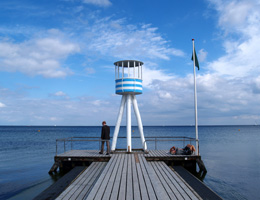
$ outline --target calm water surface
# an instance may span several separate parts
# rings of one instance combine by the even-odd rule
[[[49,176],[48,172],[54,161],[54,156],[56,152],[56,139],[77,136],[100,136],[101,127],[62,127],[34,126],[30,127],[20,126],[1,126],[0,131],[0,199],[13,199],[11,200],[31,199],[56,181],[59,177],[53,177]],[[260,171],[260,153],[258,146],[260,143],[260,126],[204,126],[199,127],[200,153],[208,172],[203,182],[225,199],[259,199]],[[194,127],[186,126],[157,126],[153,127],[144,127],[144,132],[145,136],[180,136],[195,137]],[[92,143],[80,142],[73,145],[73,149],[98,149],[98,143]],[[157,146],[161,149],[170,149],[171,145],[182,147],[184,143],[163,142]],[[126,141],[123,140],[117,144],[117,148],[126,148]],[[133,140],[133,148],[140,148],[141,144],[139,140]],[[62,153],[64,149],[64,144],[59,142],[58,149],[59,153]],[[120,130],[119,136],[126,136],[126,131],[124,126]],[[138,127],[133,127],[133,136],[139,136]],[[154,143],[150,142],[147,149],[154,149]],[[66,144],[66,150],[70,149],[70,144]],[[115,127],[111,127],[112,134]]]

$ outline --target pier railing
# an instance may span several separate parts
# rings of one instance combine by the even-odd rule
[[[200,142],[195,138],[182,136],[146,136],[145,138],[145,142],[154,142],[154,147],[156,151],[158,148],[158,143],[169,142],[183,142],[183,146],[184,148],[185,144],[189,143],[191,144],[196,142],[196,141]],[[102,141],[106,141],[107,140],[103,140],[99,137],[70,137],[68,138],[56,139],[56,156],[58,153],[58,144],[62,143],[62,145],[65,153],[66,152],[68,148],[68,144],[70,146],[70,150],[73,150],[73,144],[76,142],[98,142],[100,147]],[[118,140],[122,139],[126,139],[126,137],[118,137]],[[139,138],[141,137],[134,136],[131,138]]]

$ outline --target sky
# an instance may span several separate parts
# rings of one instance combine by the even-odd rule
[[[142,120],[144,126],[155,125],[194,125],[194,90],[192,52],[192,39],[195,38],[195,46],[201,70],[196,70],[198,105],[198,125],[249,125],[260,124],[260,2],[256,0],[188,0],[184,1],[172,0],[58,0],[1,0],[0,5],[0,125],[80,125],[85,126],[100,125],[104,119],[111,126],[115,125],[122,96],[115,94],[115,81],[114,62],[122,60],[138,60],[143,62],[143,94],[136,96]],[[133,113],[132,114],[133,125],[137,124]],[[122,123],[124,126],[126,121],[124,116]]]

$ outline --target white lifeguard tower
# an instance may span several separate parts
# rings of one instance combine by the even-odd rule
[[[126,152],[132,152],[131,127],[131,103],[133,106],[137,121],[141,139],[143,150],[146,151],[147,147],[144,136],[143,131],[143,127],[140,114],[138,107],[137,102],[135,95],[142,94],[142,68],[143,62],[135,60],[124,60],[120,61],[114,63],[115,67],[115,91],[117,95],[122,95],[121,103],[115,128],[113,138],[111,150],[112,152],[115,151],[117,140],[118,135],[125,107],[126,105],[126,110],[127,132],[127,145]]]

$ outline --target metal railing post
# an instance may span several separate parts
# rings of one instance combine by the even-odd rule
[[[71,139],[71,151],[72,149],[72,137]]]
[[[155,137],[155,150],[157,150],[157,137]]]
[[[199,150],[199,140],[197,138],[198,146],[198,155],[196,156],[199,156],[200,155]]]
[[[58,150],[57,143],[57,138],[56,140],[56,157],[57,155]]]
[[[66,152],[65,139],[64,141],[64,152]]]

